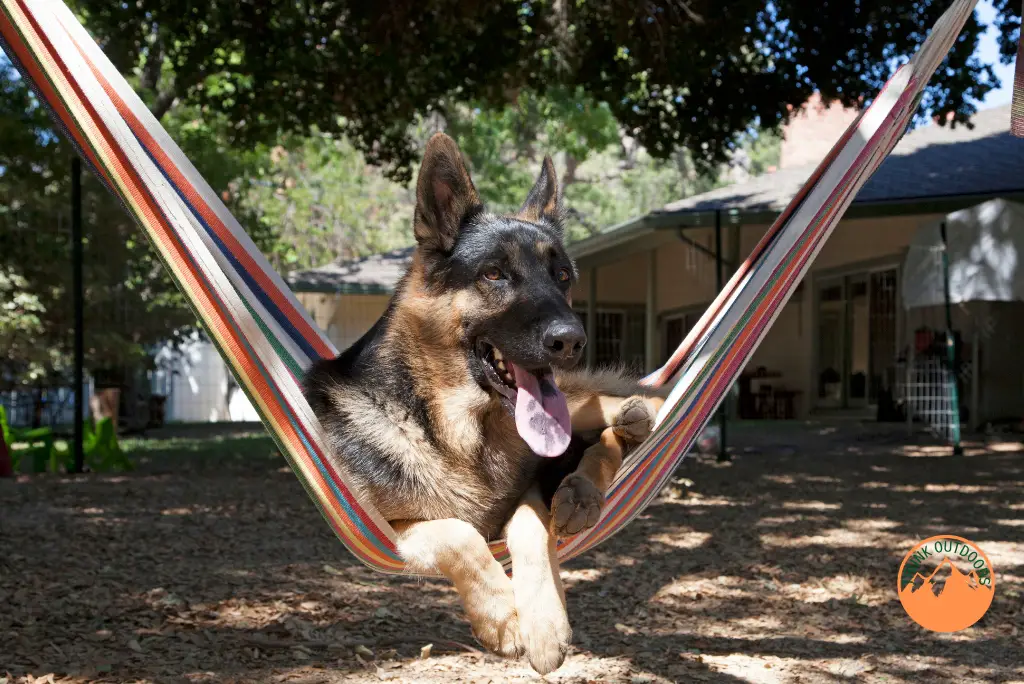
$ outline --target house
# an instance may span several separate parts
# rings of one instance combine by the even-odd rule
[[[945,306],[906,307],[901,294],[904,263],[921,228],[939,221],[948,213],[994,198],[1024,200],[1024,140],[1009,135],[1009,106],[977,112],[971,127],[930,124],[909,132],[859,193],[752,359],[739,383],[739,415],[746,417],[802,417],[825,410],[867,415],[898,392],[908,363],[937,349],[936,332],[946,330]],[[812,99],[787,124],[777,171],[679,201],[570,246],[581,274],[573,299],[588,329],[587,362],[624,362],[646,370],[657,368],[680,343],[736,267],[745,258],[857,114]],[[951,313],[965,359],[974,363],[964,393],[975,398],[971,423],[1024,414],[1024,367],[1014,359],[1012,340],[1024,338],[1024,302],[988,302],[972,308],[958,305]],[[299,298],[340,349],[354,342],[380,315],[411,254],[408,249],[357,261],[294,273],[289,281]]]

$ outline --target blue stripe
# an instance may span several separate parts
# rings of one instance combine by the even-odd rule
[[[387,552],[390,557],[400,562],[400,558],[389,549],[387,544],[380,544],[381,540],[371,531],[341,492],[321,458],[306,437],[303,430],[299,429],[299,423],[291,411],[285,410],[288,420],[299,436],[305,448],[333,494],[334,498],[367,539],[375,540],[378,547]],[[237,261],[198,214],[194,206],[183,197],[181,191],[177,188],[157,161],[136,136],[137,141],[167,180],[175,189],[181,199],[217,243],[223,253],[230,258],[237,271],[249,282],[251,278],[247,278]],[[260,375],[266,385],[271,391],[276,402],[284,408],[287,406],[280,391],[261,366]],[[254,358],[260,358],[239,330],[238,338]],[[265,299],[261,298],[268,310],[274,313],[282,313]],[[273,425],[273,421],[268,420],[264,415],[264,422]],[[320,358],[313,351],[309,358]],[[189,259],[195,264],[193,257],[189,252]],[[289,323],[285,328],[295,330]],[[253,292],[260,294],[260,290],[253,288]],[[300,336],[296,341],[306,342]],[[173,225],[169,217],[164,218]]]
[[[666,434],[650,447],[634,470],[640,469],[641,474],[627,490],[625,494],[606,517],[613,517],[628,503],[632,503],[637,489],[649,479],[648,472],[665,457],[671,441],[670,435]],[[720,359],[709,371],[705,370],[705,379],[698,387],[689,389],[680,399],[678,403],[684,403],[691,397],[702,392],[716,375],[724,360],[727,349],[723,344],[715,355]],[[673,469],[669,468],[659,482],[658,486],[652,487],[647,497],[629,518],[620,522],[617,528],[624,526],[638,515],[657,494],[661,486],[671,475]],[[713,417],[713,410],[696,432],[675,453],[668,456],[676,465],[696,441],[700,433]],[[747,278],[747,282],[767,265],[767,258],[772,246],[785,231],[784,226],[762,252],[762,256]],[[686,360],[693,358],[709,341],[722,325],[723,318],[703,334]],[[672,423],[677,424],[685,417],[680,415]],[[804,241],[800,241],[794,246],[798,248]],[[717,402],[727,393],[723,391]],[[733,338],[739,332],[734,330],[732,334]],[[775,268],[781,267],[781,262]]]
[[[234,270],[243,280],[256,298],[306,356],[307,361],[318,360],[321,356],[308,340],[304,338],[270,297],[250,274],[206,221],[194,205],[190,203],[182,191],[172,180],[167,172],[134,132],[132,131],[138,143],[187,207],[203,227],[222,253],[230,262]]]

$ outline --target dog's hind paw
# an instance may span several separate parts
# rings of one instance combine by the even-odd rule
[[[564,479],[552,498],[551,509],[551,530],[554,535],[563,538],[572,536],[590,528],[598,522],[605,495],[585,476],[573,472]]]
[[[657,414],[663,402],[660,398],[637,396],[632,396],[625,400],[622,404],[612,426],[615,434],[626,442],[632,444],[638,444],[647,438],[653,429]]]

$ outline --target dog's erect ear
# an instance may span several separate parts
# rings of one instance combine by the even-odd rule
[[[426,146],[417,181],[414,233],[418,243],[425,248],[446,252],[451,251],[461,225],[469,216],[482,210],[480,200],[455,140],[442,133],[437,133],[431,137]]]
[[[554,165],[550,156],[545,156],[540,173],[536,182],[519,211],[519,217],[532,222],[549,221],[553,227],[560,229],[562,221],[562,207]]]

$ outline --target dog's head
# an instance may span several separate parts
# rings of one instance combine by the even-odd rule
[[[580,360],[586,340],[584,328],[571,307],[570,290],[578,274],[563,245],[561,204],[555,172],[550,156],[545,158],[540,175],[517,214],[501,217],[485,211],[455,141],[438,133],[428,141],[418,179],[414,225],[425,289],[448,293],[461,327],[459,336],[472,375],[483,389],[494,394],[515,416],[520,433],[537,453],[562,452],[569,436],[568,415],[565,399],[553,381],[552,369],[572,367]]]

